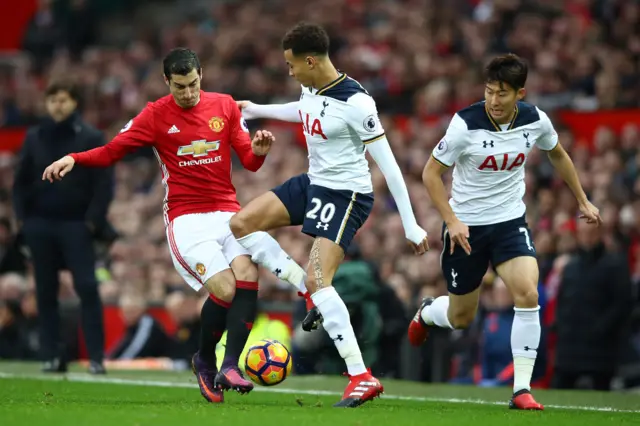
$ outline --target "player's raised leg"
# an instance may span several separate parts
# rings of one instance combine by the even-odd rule
[[[536,359],[541,333],[537,287],[539,272],[536,258],[528,256],[514,258],[500,264],[496,268],[497,272],[511,292],[515,303],[515,314],[512,327],[511,338],[512,351],[514,362],[514,394],[509,406],[515,409],[542,410],[543,406],[535,401],[530,392],[531,387],[530,383]]]
[[[436,298],[425,298],[409,326],[408,333],[409,342],[414,346],[418,346],[424,343],[428,336],[428,326],[435,326],[453,329],[462,329],[468,327],[475,318],[478,306],[480,285],[489,265],[490,257],[489,244],[490,230],[486,227],[470,227],[468,242],[473,249],[468,255],[460,245],[455,245],[452,252],[452,240],[448,228],[443,226],[443,250],[441,256],[441,264],[443,275],[447,282],[449,295]]]
[[[254,262],[268,269],[281,279],[290,283],[303,293],[307,291],[304,286],[305,272],[280,246],[277,241],[266,232],[278,228],[297,224],[291,219],[289,211],[279,196],[274,191],[270,191],[253,200],[232,217],[229,225],[234,236],[240,245],[250,253]],[[295,182],[296,178],[292,178],[279,188],[287,187],[282,190],[293,191],[300,186],[300,182]]]

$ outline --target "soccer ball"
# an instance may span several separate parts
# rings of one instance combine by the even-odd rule
[[[254,382],[261,385],[268,386],[276,385],[284,381],[286,377],[290,374],[292,366],[292,358],[287,348],[281,343],[276,340],[265,340],[256,341],[248,350],[245,359],[245,371],[248,377]]]

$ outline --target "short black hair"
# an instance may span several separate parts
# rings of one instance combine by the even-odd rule
[[[328,55],[330,44],[329,36],[322,26],[306,22],[300,22],[288,31],[282,41],[282,46],[283,50],[291,50],[294,55],[307,54]]]
[[[199,74],[201,70],[201,65],[197,54],[193,51],[187,48],[175,48],[170,51],[163,60],[163,70],[165,77],[169,80],[171,80],[171,75],[175,74],[185,76],[195,69]]]
[[[60,92],[64,92],[68,93],[71,98],[75,101],[79,103],[80,101],[80,90],[78,86],[74,81],[64,79],[52,81],[47,87],[45,91],[45,96],[47,97],[58,94]]]
[[[485,69],[485,82],[488,83],[496,82],[501,83],[506,83],[516,90],[518,90],[524,87],[527,79],[528,71],[528,65],[523,59],[512,53],[510,53],[505,55],[494,58],[487,66]]]

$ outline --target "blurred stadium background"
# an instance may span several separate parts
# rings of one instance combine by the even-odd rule
[[[496,384],[509,378],[510,299],[502,283],[490,273],[486,274],[478,322],[468,332],[438,332],[422,350],[409,349],[404,338],[407,325],[422,296],[443,294],[447,289],[439,268],[441,218],[430,202],[421,181],[421,170],[455,110],[483,98],[482,65],[494,54],[511,51],[527,58],[531,67],[525,98],[550,114],[562,141],[576,163],[583,185],[604,217],[604,242],[608,250],[626,253],[632,279],[634,307],[610,332],[620,336],[614,387],[638,386],[640,377],[640,34],[640,2],[634,0],[321,0],[310,2],[279,0],[23,0],[11,3],[3,0],[0,18],[0,308],[0,349],[21,344],[20,359],[37,359],[34,281],[29,261],[16,254],[16,227],[11,202],[13,167],[27,127],[38,123],[44,112],[44,87],[61,76],[74,78],[82,87],[84,118],[111,137],[148,102],[168,93],[161,76],[160,58],[175,46],[188,46],[199,53],[204,69],[203,90],[229,93],[238,99],[275,103],[298,99],[299,87],[288,75],[279,44],[287,27],[304,18],[325,24],[332,38],[333,63],[361,82],[376,99],[387,133],[405,177],[419,222],[430,232],[431,252],[416,258],[406,249],[402,225],[381,173],[373,166],[376,200],[374,212],[357,238],[349,262],[367,262],[363,271],[345,277],[341,285],[360,335],[365,356],[380,375],[424,381]],[[105,308],[107,350],[112,349],[125,331],[122,310],[147,309],[168,335],[167,352],[157,356],[181,360],[191,349],[203,295],[193,294],[174,271],[166,244],[161,208],[163,191],[154,157],[142,150],[116,166],[116,190],[108,218],[121,236],[110,247],[101,249],[96,271]],[[563,268],[578,245],[576,204],[543,155],[534,151],[527,162],[528,218],[538,251],[545,350],[538,360],[537,386],[550,386],[554,374],[556,313],[592,309],[579,298],[558,298]],[[315,358],[298,357],[297,373],[339,373],[342,367],[330,342],[310,342],[295,331],[304,309],[300,297],[266,272],[259,280],[263,326],[257,332],[284,340],[294,347],[325,347]],[[307,168],[304,140],[298,127],[280,123],[249,123],[275,132],[278,141],[261,170],[253,174],[236,165],[233,178],[242,204]],[[77,321],[77,303],[70,274],[62,270],[60,291],[69,356],[82,360],[86,354]],[[292,227],[274,233],[279,243],[303,265],[312,241]],[[479,366],[490,358],[502,368],[486,377]],[[593,327],[600,319],[595,317],[592,324],[579,320],[569,325],[577,330]],[[148,363],[147,368],[180,368],[181,363]],[[507,360],[494,360],[493,353],[506,355]]]

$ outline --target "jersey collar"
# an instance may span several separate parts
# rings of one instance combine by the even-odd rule
[[[339,84],[346,79],[347,76],[346,73],[340,73],[339,77],[334,80],[321,88],[314,94],[318,95],[322,95],[323,93]]]
[[[501,132],[502,130],[501,126],[494,120],[488,111],[486,107],[486,102],[485,105],[485,112],[488,119],[492,124],[496,130],[497,132]],[[515,111],[514,115],[507,128],[507,130],[512,130],[514,127],[519,112],[517,102],[515,106]]]

